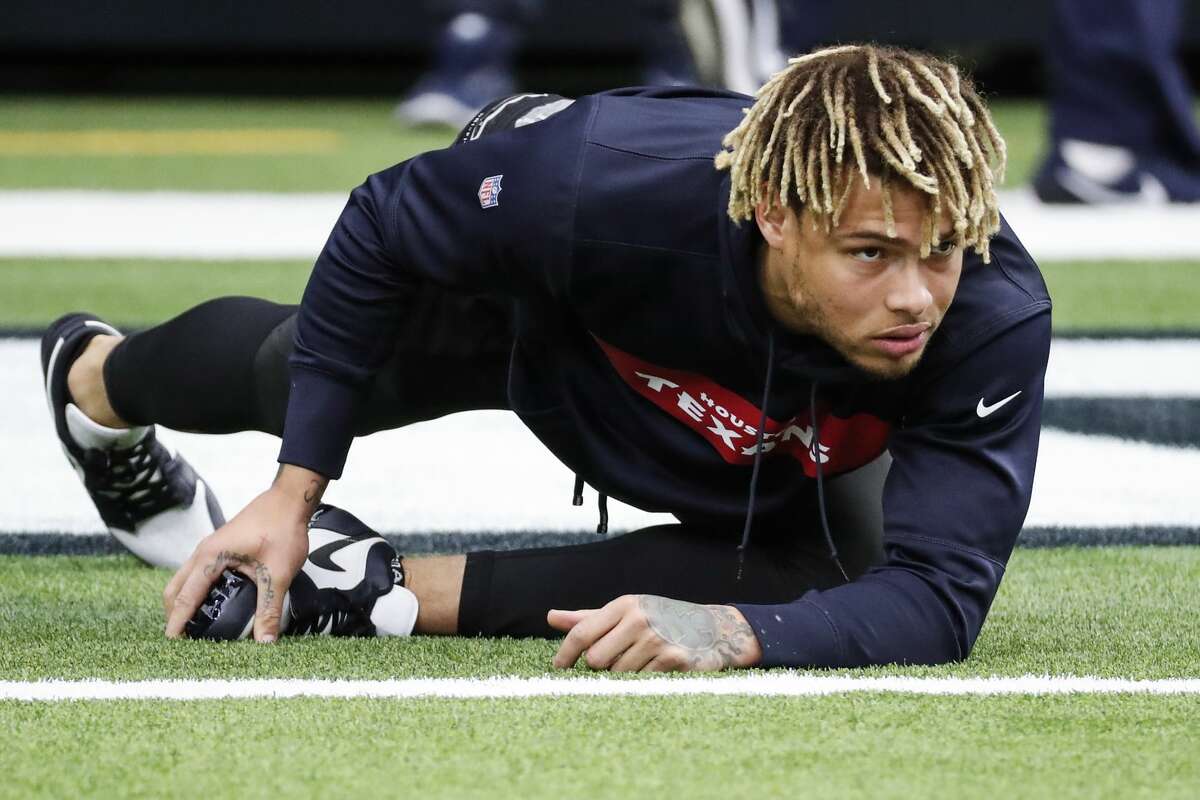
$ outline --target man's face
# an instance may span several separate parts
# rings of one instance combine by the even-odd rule
[[[886,379],[902,377],[916,366],[931,335],[940,323],[955,294],[962,268],[962,249],[953,243],[953,228],[947,215],[938,221],[941,245],[934,247],[929,256],[921,259],[919,249],[926,206],[917,190],[891,189],[896,237],[887,236],[880,181],[873,178],[870,189],[864,189],[857,179],[837,227],[828,233],[807,213],[761,205],[755,217],[766,242],[760,279],[769,311],[784,326],[799,333],[814,335],[826,341],[853,364],[872,375]]]

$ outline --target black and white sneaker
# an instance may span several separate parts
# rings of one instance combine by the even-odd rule
[[[41,358],[47,400],[58,437],[69,462],[79,476],[110,533],[136,556],[154,566],[177,568],[190,556],[197,543],[225,522],[216,498],[183,457],[168,450],[158,439],[153,425],[114,430],[89,419],[73,402],[67,387],[68,369],[93,337],[100,334],[120,335],[115,328],[88,314],[74,313],[60,318],[48,328],[42,339]]]
[[[1052,150],[1033,179],[1034,192],[1043,203],[1058,204],[1115,205],[1140,205],[1159,206],[1171,203],[1200,203],[1200,165],[1183,163],[1165,155],[1139,154],[1128,148],[1069,139],[1054,142]]]
[[[405,587],[401,557],[386,540],[348,512],[329,505],[320,506],[309,521],[309,555],[284,598],[280,633],[288,635],[375,636],[406,636],[412,633],[418,610],[417,597]],[[227,569],[186,627],[188,637],[211,639],[244,639],[251,635],[255,616],[257,588],[252,578]]]

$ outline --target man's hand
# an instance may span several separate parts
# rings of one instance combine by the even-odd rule
[[[741,612],[730,606],[695,604],[652,595],[625,595],[598,609],[569,611],[551,610],[546,618],[551,626],[567,634],[553,661],[555,668],[571,668],[586,650],[586,664],[595,669],[607,669],[615,671],[712,671],[732,667],[750,667],[761,660],[760,645]]]
[[[271,488],[252,501],[234,518],[202,541],[189,559],[170,580],[164,592],[163,599],[167,620],[165,632],[168,639],[183,636],[185,624],[195,613],[225,568],[236,570],[255,580],[257,588],[257,605],[253,637],[260,642],[273,642],[279,635],[284,595],[308,555],[307,522],[319,503],[329,479],[312,471],[289,465],[282,465]]]

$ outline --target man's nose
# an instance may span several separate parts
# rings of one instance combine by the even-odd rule
[[[890,311],[907,313],[915,318],[922,316],[934,300],[927,284],[923,272],[917,261],[913,260],[906,263],[899,269],[889,288],[886,298],[886,304]]]

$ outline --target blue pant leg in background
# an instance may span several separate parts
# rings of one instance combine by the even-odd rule
[[[1200,199],[1200,136],[1193,113],[1189,84],[1176,54],[1180,39],[1184,7],[1182,0],[1056,0],[1047,56],[1052,78],[1051,113],[1052,152],[1034,184],[1044,200],[1064,202],[1102,202],[1126,199],[1165,199],[1189,201]]]
[[[538,17],[542,8],[541,0],[428,0],[425,12],[442,23],[431,65],[395,108],[394,115],[400,122],[419,125],[441,125],[460,128],[468,122],[478,109],[497,97],[512,94],[515,90],[513,61],[527,25]]]

